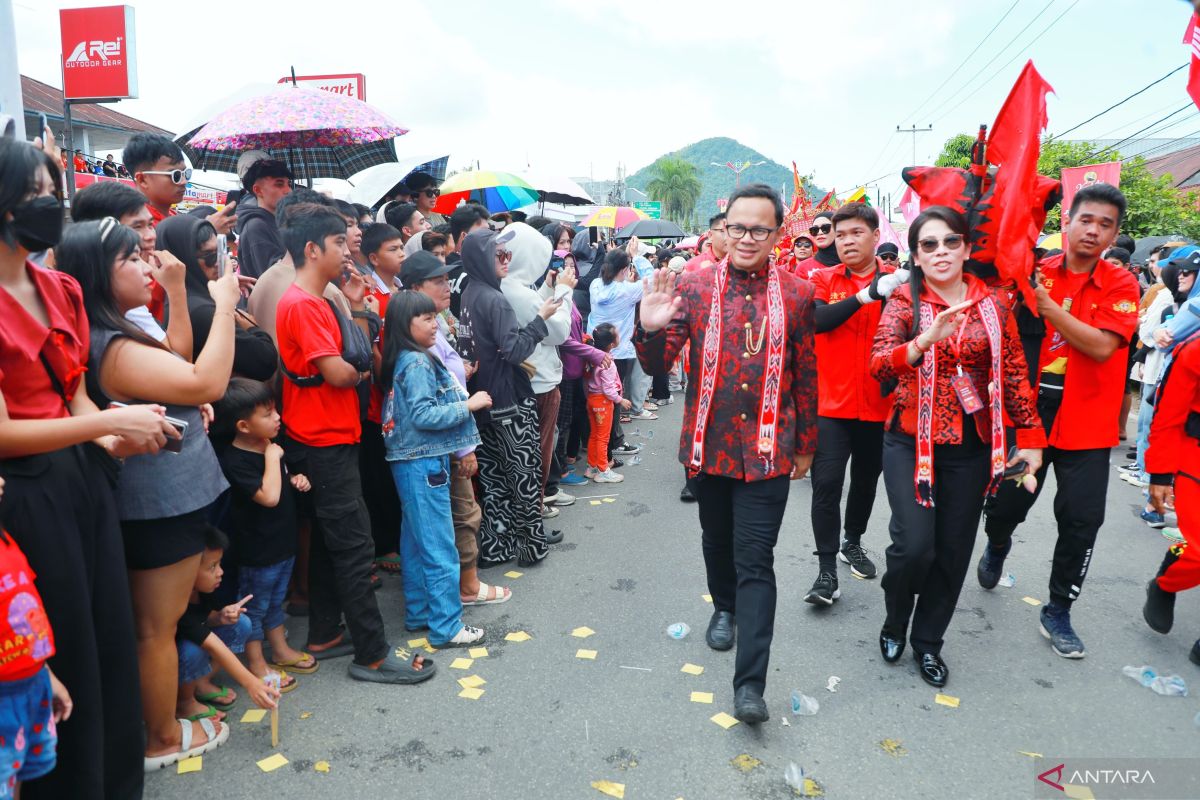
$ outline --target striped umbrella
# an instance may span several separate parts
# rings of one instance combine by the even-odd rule
[[[535,203],[539,199],[538,191],[525,180],[511,173],[476,170],[457,174],[447,179],[440,187],[441,194],[434,206],[434,212],[442,214],[451,214],[459,206],[467,202],[476,202],[485,206],[490,212],[497,213],[519,208]]]
[[[623,228],[627,225],[641,219],[649,219],[648,215],[635,208],[623,206],[605,206],[599,208],[581,223],[582,227]]]

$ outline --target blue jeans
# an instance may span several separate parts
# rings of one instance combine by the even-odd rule
[[[244,606],[245,616],[251,622],[247,641],[263,641],[265,631],[282,626],[285,621],[284,604],[295,558],[291,557],[275,564],[263,567],[239,567],[239,596],[254,595]]]
[[[388,462],[404,511],[401,528],[400,549],[406,609],[405,627],[414,629],[427,624],[430,630],[429,641],[435,647],[446,643],[462,630],[462,604],[459,591],[460,567],[451,513],[449,463],[448,456]]]
[[[1153,398],[1157,385],[1143,385],[1137,420],[1137,428],[1136,447],[1137,453],[1136,462],[1138,466],[1140,477],[1144,480],[1148,480],[1144,466],[1145,453],[1148,447],[1148,440],[1154,409],[1150,402]]]
[[[190,640],[176,639],[179,667],[179,681],[180,685],[201,679],[212,672],[211,660],[207,652]],[[246,615],[242,615],[234,625],[222,625],[211,628],[211,632],[216,635],[236,654],[244,651],[245,643],[252,625]]]

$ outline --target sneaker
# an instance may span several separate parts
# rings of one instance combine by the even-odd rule
[[[542,506],[541,515],[542,519],[550,519],[559,516],[560,512],[558,508],[552,505],[543,504]]]
[[[821,572],[808,593],[804,598],[805,602],[815,605],[822,605],[829,606],[840,597],[840,591],[836,575],[831,572]]]
[[[649,410],[644,406],[642,412],[630,415],[630,420],[638,420],[651,421],[659,419],[658,415]]]
[[[545,504],[552,506],[569,506],[575,503],[576,498],[559,489],[556,493],[545,497]]]
[[[1149,482],[1141,477],[1141,474],[1136,472],[1125,472],[1120,474],[1120,479],[1129,484],[1139,488],[1145,488],[1149,486]]]
[[[613,458],[609,466],[609,470],[621,468],[625,466],[625,462],[622,460],[617,458]]]
[[[1157,577],[1148,582],[1146,592],[1146,600],[1143,607],[1143,617],[1151,629],[1161,634],[1168,634],[1173,624],[1174,609],[1176,594],[1161,589],[1157,583]]]
[[[632,455],[641,452],[641,446],[630,442],[625,442],[617,447],[612,448],[614,456]]]
[[[584,475],[585,479],[594,479],[595,477],[600,471],[595,468],[588,466],[585,470]]]
[[[860,545],[845,541],[838,555],[841,561],[850,565],[852,574],[859,578],[868,579],[876,577],[877,573],[876,565],[867,557],[867,550]]]
[[[1163,529],[1166,525],[1166,521],[1164,515],[1154,510],[1147,509],[1143,509],[1140,515],[1141,519],[1150,527],[1156,529]]]
[[[665,398],[654,401],[659,407],[667,405],[673,404],[674,398],[669,395]]]
[[[1039,629],[1042,635],[1050,640],[1052,648],[1057,655],[1066,658],[1079,659],[1085,657],[1085,647],[1073,629],[1070,619],[1070,609],[1057,608],[1052,605],[1048,605],[1043,607],[1040,613],[1040,622]]]
[[[1132,461],[1118,467],[1118,470],[1123,473],[1132,472],[1137,472],[1141,469],[1136,461]]]
[[[609,469],[596,475],[593,479],[594,482],[598,484],[603,483],[616,483],[623,482],[624,476]]]
[[[1170,542],[1174,544],[1183,544],[1185,541],[1180,529],[1177,527],[1164,526],[1160,530],[1161,535]]]
[[[570,472],[560,478],[560,483],[569,486],[577,486],[589,484],[589,479],[583,475],[580,475],[574,472]]]
[[[477,644],[485,640],[486,636],[485,631],[480,628],[468,625],[464,625],[456,635],[450,640],[444,643],[432,645],[435,647],[441,648],[464,647]]]
[[[1012,543],[1010,538],[1002,552],[998,552],[991,546],[990,542],[985,545],[983,553],[977,566],[977,578],[981,587],[987,589],[994,589],[999,581],[1005,560],[1011,549]]]

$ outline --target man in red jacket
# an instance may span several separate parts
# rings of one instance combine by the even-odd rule
[[[780,237],[785,210],[777,192],[764,184],[750,184],[732,193],[727,210],[726,234],[732,247],[724,261],[682,276],[676,293],[674,273],[664,269],[648,280],[634,341],[642,367],[650,374],[663,374],[686,344],[690,350],[690,370],[679,459],[687,467],[698,502],[708,584],[715,608],[705,639],[711,649],[728,650],[735,644],[735,618],[742,628],[734,675],[735,717],[750,724],[765,721],[769,716],[763,700],[776,605],[774,550],[788,497],[790,481],[800,479],[810,467],[816,445],[816,372],[813,345],[813,290],[809,283],[771,265],[770,256]]]
[[[850,203],[839,208],[832,218],[836,248],[843,263],[814,270],[809,276],[815,292],[816,351],[818,363],[818,448],[813,462],[811,519],[819,564],[818,577],[804,600],[812,605],[829,606],[840,596],[836,559],[847,562],[856,578],[873,579],[878,571],[860,542],[867,527],[882,466],[884,422],[891,407],[891,388],[885,390],[869,373],[872,346],[881,315],[883,302],[908,276],[875,259],[879,236],[877,212],[865,203]],[[845,540],[839,548],[840,506],[848,463],[851,473],[845,520]]]
[[[1165,514],[1167,499],[1173,484],[1179,527],[1186,543],[1170,546],[1156,577],[1147,585],[1147,598],[1142,613],[1152,630],[1165,634],[1172,628],[1176,593],[1200,585],[1200,337],[1193,337],[1176,347],[1158,391],[1145,459],[1146,470],[1150,475],[1150,502],[1159,513]],[[1190,651],[1190,659],[1200,666],[1200,639]]]

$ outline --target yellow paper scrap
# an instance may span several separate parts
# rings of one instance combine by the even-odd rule
[[[477,675],[472,675],[458,680],[459,685],[464,688],[476,688],[486,684],[486,680]]]
[[[504,573],[504,576],[512,579],[516,579],[522,577],[523,573],[515,570]]]
[[[300,719],[302,720],[310,718],[314,712],[305,711],[300,714]]]
[[[177,769],[177,774],[183,774],[202,771],[202,756],[195,756],[190,758],[184,759],[178,762]]]
[[[804,780],[803,796],[811,798],[824,796],[823,788],[815,780],[806,777]]]
[[[590,500],[589,503],[594,506],[598,506],[602,504],[601,501],[597,500]]]
[[[691,675],[697,676],[702,674],[704,670],[704,667],[686,662],[681,669],[681,672]]]
[[[1063,784],[1063,790],[1065,795],[1072,800],[1095,800],[1095,796],[1089,787],[1085,785]]]
[[[478,647],[476,648],[472,648],[468,650],[469,656],[473,659],[488,657],[488,652],[486,647]]]
[[[1043,754],[1033,752],[1025,751],[1017,751],[1019,754],[1027,756],[1031,758],[1044,758]]]
[[[288,759],[278,752],[270,756],[257,762],[257,766],[264,772],[271,772],[289,763]]]
[[[958,708],[960,704],[960,698],[939,693],[935,697],[935,703],[943,705],[953,708]]]
[[[410,639],[407,643],[410,648],[426,647],[430,646],[427,638],[423,637],[422,638]]]
[[[586,638],[594,634],[595,631],[585,626],[581,626],[571,631],[571,636],[578,638]]]
[[[422,648],[422,649],[431,654],[436,653],[437,649],[431,646],[427,645]]]
[[[524,642],[529,640],[532,638],[526,631],[518,631],[507,634],[505,637],[505,641],[516,642]]]
[[[712,596],[709,594],[702,594],[701,596],[703,600],[707,603],[712,604],[713,602]]]
[[[588,649],[578,649],[576,655],[576,659],[595,660],[597,656],[597,651]]]
[[[712,704],[713,702],[713,693],[709,692],[693,691],[690,696],[691,702],[699,703]]]
[[[746,773],[762,765],[762,761],[748,754],[741,754],[731,759],[731,764],[741,772]]]
[[[625,798],[625,785],[605,780],[591,782],[592,787],[601,793],[611,797],[620,798]]]
[[[1032,606],[1036,607],[1041,605],[1041,601],[1037,600],[1038,599],[1031,597],[1027,596],[1022,598],[1024,602]]]
[[[453,660],[449,666],[451,669],[470,670],[473,664],[473,659],[460,657]]]
[[[322,773],[330,773],[330,764],[326,761],[317,761],[314,766],[315,771]]]
[[[709,719],[726,730],[739,723],[737,719],[725,712],[720,712]]]
[[[484,690],[476,687],[477,688],[465,688],[459,692],[458,696],[466,699],[477,700],[484,695]]]
[[[616,499],[612,498],[604,498],[602,502],[607,503],[614,503]]]
[[[243,723],[257,723],[262,721],[265,717],[268,710],[255,708],[255,709],[246,710],[240,720]]]
[[[895,757],[906,755],[907,751],[899,740],[889,738],[880,741],[880,747],[887,753]]]

